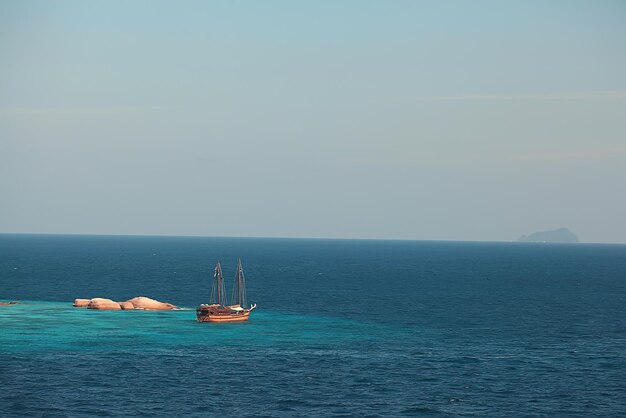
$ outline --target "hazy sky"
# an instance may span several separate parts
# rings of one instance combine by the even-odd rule
[[[0,232],[144,234],[487,240],[510,240],[531,232],[566,226],[588,242],[626,242],[626,1],[104,1],[0,1]]]

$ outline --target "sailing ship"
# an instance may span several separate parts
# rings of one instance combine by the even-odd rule
[[[196,310],[196,317],[199,322],[239,322],[248,320],[251,312],[256,308],[256,304],[252,304],[248,308],[244,274],[240,258],[238,261],[237,271],[231,297],[232,305],[227,305],[224,281],[220,262],[218,261],[214,271],[214,275],[211,295],[210,304],[201,304]]]

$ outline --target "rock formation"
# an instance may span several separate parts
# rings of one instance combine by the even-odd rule
[[[91,300],[92,299],[75,299],[73,305],[75,307],[87,307],[89,304]]]
[[[135,306],[130,302],[126,301],[124,302],[118,302],[122,310],[131,310],[135,309]]]
[[[99,298],[92,298],[87,307],[87,308],[91,309],[104,310],[121,310],[120,304],[109,299]]]
[[[132,303],[136,309],[157,310],[168,310],[177,309],[176,306],[168,303],[160,302],[146,297],[140,296],[142,297],[136,297],[132,299],[128,300],[128,302]]]
[[[0,306],[9,306],[22,304],[21,302],[13,301],[9,302],[0,302]]]
[[[73,306],[76,307],[85,307],[89,309],[104,310],[131,310],[135,309],[150,310],[168,310],[179,309],[177,306],[167,303],[162,302],[149,298],[141,296],[142,297],[136,297],[127,301],[120,302],[116,302],[110,299],[99,298],[85,299],[75,299]]]

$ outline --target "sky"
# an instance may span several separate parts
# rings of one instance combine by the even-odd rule
[[[568,227],[584,242],[626,242],[626,1],[306,1],[0,1],[0,233],[36,233],[298,237],[506,241],[537,231]]]

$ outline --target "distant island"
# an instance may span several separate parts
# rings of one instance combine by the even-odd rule
[[[567,228],[559,228],[559,229],[547,231],[536,232],[531,234],[527,236],[523,235],[516,241],[520,242],[535,242],[558,243],[579,243],[578,237]]]

